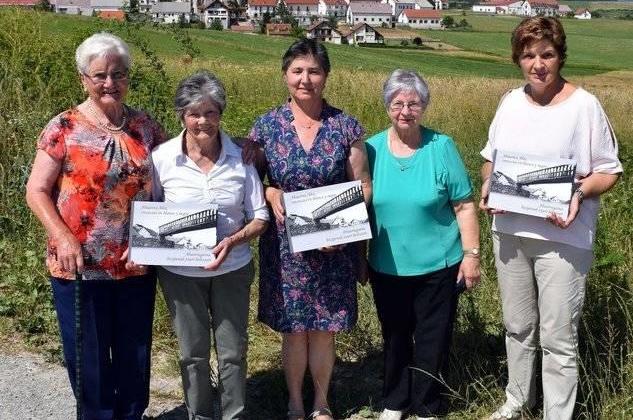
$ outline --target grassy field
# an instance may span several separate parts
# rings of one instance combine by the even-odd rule
[[[51,359],[60,360],[56,326],[42,257],[44,252],[41,229],[25,206],[23,195],[38,132],[52,116],[84,98],[74,71],[73,52],[79,41],[93,31],[107,29],[121,35],[133,45],[134,59],[128,103],[149,110],[173,136],[180,129],[170,105],[177,80],[201,67],[215,71],[226,84],[229,103],[222,126],[234,136],[247,133],[255,117],[285,99],[286,93],[279,69],[280,58],[291,39],[193,30],[188,32],[200,54],[192,58],[187,56],[192,51],[179,32],[101,23],[92,19],[44,15],[27,12],[0,11],[0,248],[0,340],[6,342],[18,336],[29,347],[49,354]],[[521,83],[519,72],[509,61],[508,35],[517,20],[466,16],[476,31],[467,33],[434,32],[429,35],[459,45],[471,59],[451,53],[329,46],[333,68],[325,95],[331,103],[358,117],[369,135],[389,124],[380,101],[381,85],[389,71],[397,67],[412,67],[428,76],[433,101],[425,116],[425,124],[454,136],[474,182],[478,186],[479,151],[485,142],[488,128],[500,96],[508,89]],[[633,184],[626,174],[613,192],[605,196],[596,248],[596,261],[589,279],[581,343],[582,367],[577,419],[633,419],[633,224]],[[502,401],[505,366],[500,308],[489,235],[489,220],[482,216],[483,282],[479,289],[462,297],[447,381],[452,389],[450,419],[478,419]],[[599,96],[619,138],[621,158],[627,170],[633,160],[633,127],[629,121],[633,103],[633,49],[625,41],[633,38],[633,27],[616,20],[613,26],[580,26],[567,20],[570,46],[593,42],[595,47],[571,51],[565,76]],[[333,382],[333,407],[339,417],[374,418],[380,402],[380,335],[369,288],[360,287],[359,325],[351,332],[337,337],[338,360]],[[254,286],[251,311],[249,363],[249,403],[253,419],[278,419],[285,413],[285,391],[279,357],[280,337],[255,321],[257,290]],[[159,296],[155,323],[154,374],[177,376],[177,352],[164,304]],[[617,60],[611,62],[600,55],[609,40],[621,50]],[[481,42],[470,42],[468,36],[480,36]]]

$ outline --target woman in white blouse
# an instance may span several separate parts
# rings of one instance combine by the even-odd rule
[[[488,141],[481,153],[486,160],[481,172],[483,181],[480,208],[493,215],[493,245],[502,301],[509,375],[505,403],[489,418],[494,420],[521,418],[522,410],[532,408],[535,403],[535,362],[538,344],[542,348],[543,418],[553,420],[571,419],[574,409],[578,379],[577,358],[578,325],[584,299],[586,277],[591,265],[600,195],[613,187],[623,169],[617,155],[617,141],[602,107],[594,96],[564,79],[560,73],[566,58],[566,45],[563,27],[556,18],[536,17],[523,20],[512,34],[512,57],[523,73],[527,84],[509,92],[503,97],[490,128]],[[494,150],[570,159],[576,162],[577,185],[565,220],[555,214],[545,218],[503,212],[490,208],[487,203]]]
[[[222,419],[246,419],[245,393],[248,310],[253,270],[249,241],[262,233],[267,226],[268,214],[259,177],[254,167],[243,163],[240,150],[220,128],[221,117],[226,105],[225,89],[219,79],[209,72],[201,71],[182,81],[176,91],[175,108],[185,128],[181,134],[154,149],[152,156],[154,167],[154,200],[178,203],[218,204],[217,232],[219,241],[213,250],[215,261],[204,267],[160,267],[158,271],[159,279],[178,339],[181,354],[180,363],[185,399],[190,418],[204,420],[213,418],[213,402],[209,363],[211,336],[213,332],[217,356],[221,395]]]

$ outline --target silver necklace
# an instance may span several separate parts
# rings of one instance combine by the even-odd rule
[[[117,133],[122,131],[125,126],[127,122],[127,109],[125,105],[123,105],[123,111],[122,122],[120,126],[115,126],[109,123],[103,123],[99,117],[99,116],[95,110],[92,105],[92,101],[90,100],[86,102],[87,108],[94,118],[99,126],[109,132],[113,133]]]

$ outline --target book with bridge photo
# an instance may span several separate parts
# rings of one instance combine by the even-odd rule
[[[344,183],[294,192],[284,193],[283,197],[286,215],[286,229],[290,245],[290,250],[294,253],[369,239],[371,238],[371,230],[368,219],[368,215],[364,200],[360,181],[353,181]]]
[[[490,179],[490,190],[488,205],[493,208],[539,217],[546,217],[552,213],[556,213],[563,219],[567,218],[570,203],[573,192],[576,164],[573,160],[561,158],[555,158],[497,150],[494,153],[492,173]]]
[[[196,203],[185,204],[178,203],[134,201],[132,207],[130,226],[130,260],[137,264],[146,265],[187,266],[195,266],[199,267],[209,264],[214,258],[211,251],[216,244],[217,238],[217,205],[204,205]]]

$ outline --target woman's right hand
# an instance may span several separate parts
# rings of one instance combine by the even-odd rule
[[[479,204],[479,209],[485,212],[490,215],[498,214],[502,214],[506,213],[506,211],[489,207],[488,204],[488,200],[490,189],[490,178],[488,177],[483,181],[481,189],[481,198]]]
[[[267,202],[271,208],[275,217],[278,222],[283,223],[285,219],[285,209],[283,203],[283,194],[282,190],[271,186],[265,186],[265,197]]]
[[[83,256],[80,243],[73,234],[69,232],[65,232],[52,237],[56,248],[56,259],[64,271],[75,273],[82,273],[84,268]]]

